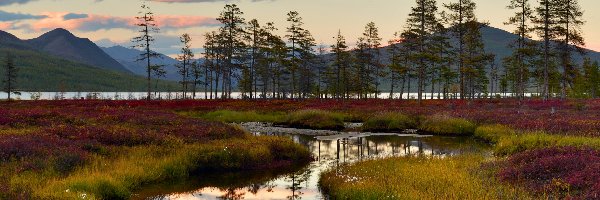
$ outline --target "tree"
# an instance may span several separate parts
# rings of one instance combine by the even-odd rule
[[[222,27],[220,27],[217,37],[222,49],[222,58],[223,62],[221,67],[223,67],[223,79],[222,90],[224,98],[231,98],[232,86],[232,79],[234,78],[236,70],[242,68],[242,63],[244,63],[244,56],[247,48],[244,42],[245,29],[244,31],[245,20],[242,16],[244,13],[238,8],[236,4],[227,4],[224,8],[217,20],[222,23]]]
[[[4,67],[5,71],[5,76],[3,82],[4,84],[3,91],[8,94],[8,99],[10,102],[11,98],[11,94],[21,95],[20,94],[20,92],[16,91],[17,79],[18,68],[15,65],[13,57],[10,53],[7,53]]]
[[[256,66],[257,62],[260,58],[262,56],[260,52],[260,47],[264,45],[265,41],[264,37],[265,37],[264,31],[259,23],[257,19],[252,19],[248,24],[246,32],[248,32],[246,40],[248,41],[250,62],[249,63],[248,76],[242,76],[243,79],[249,79],[241,82],[247,82],[249,83],[247,87],[243,87],[243,92],[248,92],[250,99],[253,99],[255,95],[254,95],[257,90]]]
[[[512,25],[516,26],[515,34],[519,35],[519,38],[514,42],[516,43],[510,45],[514,50],[510,58],[506,60],[506,61],[512,75],[516,88],[515,92],[519,99],[524,99],[529,78],[529,69],[533,64],[531,63],[536,51],[530,36],[531,28],[529,24],[533,16],[533,11],[529,3],[529,0],[511,0],[511,1],[507,8],[516,11],[514,16],[509,18],[509,21],[504,24],[508,25]]]
[[[348,47],[345,38],[339,30],[336,37],[334,37],[336,41],[331,47],[333,55],[333,61],[331,65],[332,69],[332,76],[330,76],[329,86],[333,95],[335,99],[347,98],[349,94],[349,77],[348,70],[350,63],[350,59],[351,55],[348,51]]]
[[[192,61],[191,66],[191,75],[193,79],[191,82],[192,84],[192,98],[195,99],[196,97],[197,90],[197,86],[200,84],[206,85],[201,79],[203,75],[203,65],[198,61]],[[205,98],[206,100],[206,96],[205,94]]]
[[[574,87],[580,90],[576,93],[584,93],[588,96],[595,99],[600,91],[600,67],[597,61],[592,62],[589,58],[585,58],[583,65],[583,74],[579,76],[577,80],[575,85],[580,87]]]
[[[568,88],[572,87],[575,78],[579,72],[578,71],[572,59],[572,52],[576,50],[583,55],[583,51],[580,47],[585,45],[584,39],[581,32],[581,26],[585,23],[582,19],[584,13],[578,3],[578,0],[555,0],[557,7],[558,26],[557,27],[556,35],[559,39],[559,58],[562,66],[561,87],[561,98],[565,100]]]
[[[560,3],[556,0],[540,0],[538,7],[535,8],[535,15],[533,19],[534,27],[539,37],[544,41],[542,45],[543,50],[542,71],[543,76],[542,91],[542,95],[544,99],[548,99],[550,96],[550,79],[551,71],[553,71],[552,66],[551,60],[552,54],[552,50],[551,41],[555,40],[557,36],[556,32],[558,19],[557,17],[558,3]]]
[[[465,87],[465,59],[464,61],[465,53],[465,48],[464,50],[465,42],[465,36],[467,29],[465,23],[473,21],[476,21],[475,12],[476,4],[470,0],[456,0],[459,2],[455,3],[443,4],[451,13],[447,15],[447,19],[449,23],[451,31],[454,33],[458,40],[458,59],[460,86],[460,95],[461,99],[465,97],[466,88]]]
[[[179,62],[176,66],[178,69],[178,73],[181,75],[182,79],[180,82],[181,86],[182,84],[182,89],[184,98],[187,98],[187,95],[189,82],[188,77],[189,79],[191,75],[190,73],[190,69],[192,66],[194,55],[191,49],[191,42],[192,40],[188,33],[186,33],[181,36],[180,37],[180,42],[182,43],[183,47],[181,48],[180,55],[178,55],[177,59]],[[195,81],[194,83],[194,89],[195,87]],[[194,92],[194,97],[195,95],[195,90]]]
[[[438,10],[435,0],[416,0],[416,6],[412,7],[407,23],[409,28],[410,35],[417,37],[412,40],[407,40],[410,42],[416,42],[417,50],[414,55],[414,58],[417,64],[418,94],[418,101],[420,104],[423,97],[423,92],[425,88],[426,75],[428,70],[427,67],[429,62],[433,61],[434,54],[428,46],[433,44],[431,39],[433,34],[438,30],[439,21],[436,15]]]
[[[300,17],[298,12],[292,11],[287,14],[288,17],[287,20],[290,23],[287,29],[287,33],[286,37],[291,46],[288,49],[289,64],[288,69],[290,73],[291,77],[291,98],[293,98],[297,92],[296,87],[297,87],[296,74],[299,67],[301,61],[300,56],[302,49],[299,44],[303,38],[303,34],[306,31],[301,27],[303,26],[302,17]]]
[[[369,22],[365,27],[365,31],[363,32],[363,36],[365,48],[365,56],[364,56],[366,67],[365,73],[367,88],[374,85],[374,91],[368,90],[367,89],[365,94],[373,92],[375,93],[375,98],[378,98],[379,92],[380,94],[379,87],[381,82],[380,78],[385,76],[384,70],[382,70],[382,66],[383,66],[380,62],[380,52],[379,48],[381,45],[381,40],[382,40],[379,36],[379,32],[374,22]]]
[[[152,65],[151,59],[160,57],[161,55],[151,50],[151,45],[155,40],[152,34],[159,31],[155,23],[154,13],[151,10],[149,6],[147,6],[145,1],[141,4],[142,11],[139,12],[139,16],[134,17],[139,21],[135,25],[141,28],[139,31],[140,35],[132,39],[132,42],[137,44],[132,47],[135,48],[139,48],[145,50],[136,61],[146,61],[147,79],[147,100],[151,100],[151,87],[152,69],[157,70],[157,67]]]

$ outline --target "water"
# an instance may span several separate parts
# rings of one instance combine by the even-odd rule
[[[259,134],[267,133],[291,138],[295,142],[304,146],[311,151],[316,160],[305,166],[293,167],[289,169],[284,169],[249,171],[232,173],[214,172],[196,175],[186,180],[156,185],[144,188],[135,195],[133,199],[173,200],[206,199],[299,199],[312,200],[325,198],[318,188],[318,182],[320,173],[328,169],[363,160],[380,159],[389,157],[412,156],[422,155],[436,157],[443,157],[452,156],[468,152],[487,153],[490,147],[471,138],[461,137],[420,136],[408,134],[390,134],[354,133],[351,138],[342,136],[338,137],[319,137],[303,135],[304,130],[296,130],[298,134],[289,134],[290,129],[274,127],[257,126],[255,124],[243,126],[250,131]],[[315,132],[307,131],[307,135]]]
[[[115,100],[133,100],[146,99],[147,95],[147,92],[21,92],[20,95],[13,94],[10,98],[21,100],[50,100],[73,99],[92,99]],[[183,92],[157,92],[152,94],[152,99],[183,99]],[[416,99],[418,95],[417,93],[403,93],[403,99]],[[210,95],[206,98],[203,92],[196,92],[196,99],[210,99]],[[234,99],[240,99],[244,96],[239,92],[233,92],[231,96]],[[381,93],[377,98],[384,99],[389,99],[390,95],[389,93]],[[7,99],[7,94],[3,92],[0,92],[0,100]],[[423,95],[424,99],[431,99],[432,93],[424,93]],[[513,94],[498,94],[502,97],[513,97]],[[400,93],[394,93],[393,96],[396,100],[400,97]],[[438,99],[438,93],[433,93],[433,99]],[[527,97],[535,96],[537,94],[529,93],[528,92]],[[191,99],[193,94],[189,93],[186,96]],[[223,94],[219,92],[216,97],[219,97]],[[370,96],[373,98],[376,96],[372,95]],[[443,97],[439,98],[443,100]],[[495,94],[491,96],[496,96]]]

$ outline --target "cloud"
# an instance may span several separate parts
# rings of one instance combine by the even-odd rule
[[[155,2],[172,3],[202,3],[219,2],[229,2],[234,1],[236,0],[148,0],[151,1]],[[252,2],[271,1],[276,1],[274,0],[251,0]],[[241,1],[239,0],[238,0],[237,1]]]
[[[0,6],[2,6],[14,4],[25,4],[32,1],[38,1],[36,0],[0,0]]]
[[[0,30],[9,30],[13,28],[14,26],[14,24],[9,22],[0,22]]]
[[[31,19],[42,19],[47,17],[48,16],[40,15],[35,15],[19,13],[13,13],[7,12],[0,10],[0,21],[5,21],[3,22],[11,21],[15,21]]]
[[[64,28],[70,30],[74,30],[87,32],[91,32],[101,30],[120,29],[136,29],[135,25],[136,21],[135,17],[124,17],[103,15],[85,14],[77,14],[62,12],[47,12],[43,13],[47,17],[31,23],[29,25],[29,29],[35,31],[42,31],[57,28]],[[160,15],[159,15],[156,15],[156,23],[160,29],[174,29],[196,27],[216,26],[220,24],[213,17],[197,16]]]
[[[89,15],[85,14],[78,14],[74,13],[71,13],[64,15],[63,18],[65,20],[77,19],[88,18]]]

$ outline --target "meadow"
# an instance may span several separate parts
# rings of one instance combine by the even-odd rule
[[[198,171],[227,171],[278,168],[307,163],[311,160],[310,153],[288,139],[267,136],[255,137],[235,127],[226,125],[220,122],[209,122],[179,115],[172,111],[138,103],[132,106],[127,102],[98,101],[94,102],[74,101],[44,102],[3,102],[0,116],[0,199],[77,199],[81,198],[112,199],[129,199],[131,194],[141,186],[186,177]]]
[[[307,150],[284,138],[251,135],[238,128],[222,123],[268,122],[284,126],[303,128],[341,130],[345,122],[363,122],[362,131],[398,132],[407,129],[418,129],[426,134],[475,138],[493,145],[493,155],[467,155],[440,158],[420,157],[394,158],[361,162],[333,169],[321,175],[321,188],[333,199],[502,199],[506,198],[527,199],[547,198],[556,199],[598,199],[600,188],[599,164],[600,158],[600,101],[588,100],[550,101],[528,100],[425,101],[422,106],[413,101],[375,100],[271,100],[267,101],[215,100],[201,101],[183,100],[179,101],[55,101],[1,102],[0,119],[0,199],[69,198],[93,197],[100,199],[126,199],[140,186],[186,177],[195,172],[217,170],[231,171],[253,169],[282,168],[309,162],[311,158]]]

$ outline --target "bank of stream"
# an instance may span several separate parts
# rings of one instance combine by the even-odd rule
[[[187,179],[150,186],[141,189],[132,198],[137,199],[270,199],[325,199],[318,186],[319,177],[320,173],[328,169],[359,161],[393,157],[414,156],[426,156],[440,158],[468,153],[477,153],[492,156],[491,146],[470,137],[449,137],[420,134],[414,130],[408,130],[403,133],[385,133],[345,132],[318,130],[296,129],[276,126],[266,123],[245,123],[238,125],[256,135],[275,135],[283,137],[289,137],[295,142],[302,145],[311,151],[315,160],[306,166],[298,166],[288,169],[263,170],[238,172],[207,172],[194,175]],[[360,126],[360,124],[347,124],[348,128],[352,129]]]

